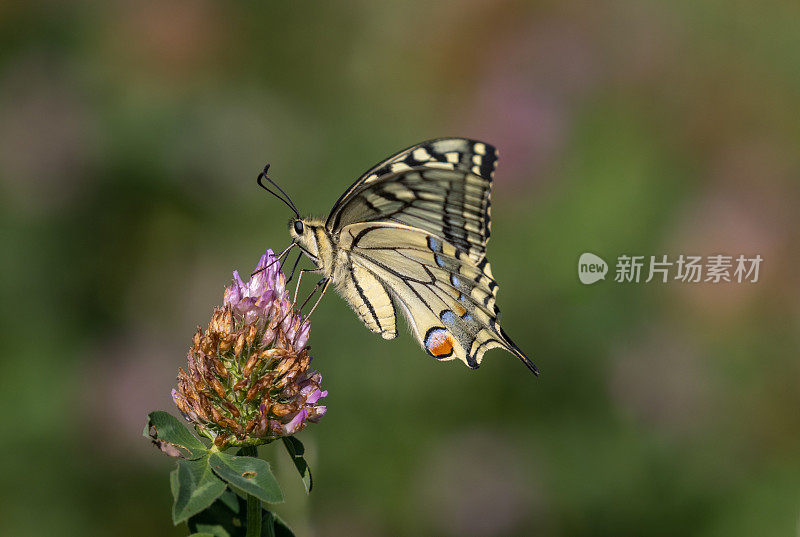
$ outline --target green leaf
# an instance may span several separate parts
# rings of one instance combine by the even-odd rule
[[[307,493],[311,492],[313,485],[313,478],[309,467],[304,457],[305,448],[301,441],[292,436],[282,438],[284,444],[293,462],[301,477]]]
[[[179,460],[177,469],[172,472],[170,478],[171,488],[174,496],[173,513],[172,511],[173,521],[176,525],[210,506],[226,489],[225,483],[218,478],[211,469],[208,456],[198,460]]]
[[[262,537],[296,537],[292,531],[276,514],[265,510],[262,526]]]
[[[234,456],[219,452],[215,452],[210,455],[210,464],[216,474],[225,481],[256,497],[265,502],[276,503],[283,501],[283,494],[277,481],[270,469],[269,463],[256,457]]]
[[[214,537],[246,537],[246,500],[236,495],[231,490],[227,491],[207,509],[190,518],[188,522],[189,531],[198,532],[192,536],[196,537],[201,534],[208,534]],[[262,537],[294,537],[293,533],[285,523],[275,514],[266,509],[262,509],[263,522],[262,527]]]
[[[225,529],[220,526],[216,525],[217,526],[201,527],[203,531],[195,533],[190,534],[189,537],[234,537],[225,530]]]
[[[229,488],[220,496],[221,497],[217,500],[226,506],[235,514],[244,513],[240,506],[236,493]]]
[[[143,433],[145,437],[150,438],[157,447],[170,456],[184,458],[192,460],[201,458],[207,453],[207,447],[198,439],[175,417],[165,411],[154,411],[149,414],[146,423]]]
[[[215,537],[244,537],[246,533],[246,503],[242,500],[228,488],[210,507],[191,517],[188,521],[189,531],[209,533]]]
[[[262,529],[261,533],[262,537],[275,537],[274,513],[268,511],[264,513],[262,521]]]

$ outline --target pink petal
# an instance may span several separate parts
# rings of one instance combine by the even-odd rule
[[[295,434],[302,426],[308,415],[308,410],[303,407],[297,414],[290,422],[286,424],[285,429],[287,434],[290,435]]]

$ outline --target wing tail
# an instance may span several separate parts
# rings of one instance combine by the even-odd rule
[[[518,358],[535,376],[539,376],[539,371],[537,367],[525,354],[513,341],[504,330],[500,327],[500,333],[507,345],[507,350]]]

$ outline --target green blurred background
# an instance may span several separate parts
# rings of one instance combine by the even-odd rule
[[[266,449],[287,486],[289,501],[278,509],[301,536],[613,536],[625,535],[796,536],[800,509],[800,249],[800,156],[800,5],[796,1],[560,2],[227,2],[165,0],[134,2],[4,2],[0,7],[0,219],[2,223],[0,408],[3,416],[0,505],[2,535],[183,535],[187,529],[171,527],[168,473],[174,464],[140,437],[145,414],[159,407],[176,413],[168,395],[196,325],[206,323],[234,269],[249,272],[265,248],[286,246],[288,210],[255,186],[255,176],[265,163],[302,210],[321,216],[358,174],[384,156],[421,140],[444,135],[471,136],[497,145],[501,155],[494,189],[493,238],[489,246],[505,328],[543,370],[538,380],[508,354],[492,350],[479,371],[428,359],[407,333],[388,343],[369,333],[337,296],[329,295],[315,315],[310,342],[329,394],[327,417],[299,435],[310,451],[317,489],[307,499],[284,454]],[[758,284],[579,284],[576,258],[586,250],[612,261],[620,254],[759,254],[765,259]]]

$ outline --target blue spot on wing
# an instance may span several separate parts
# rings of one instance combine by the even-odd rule
[[[430,250],[436,253],[442,253],[442,242],[434,237],[428,237],[427,242],[428,240],[428,246]]]
[[[449,310],[444,310],[440,315],[441,320],[447,325],[453,326],[457,321],[457,317],[455,313]]]

